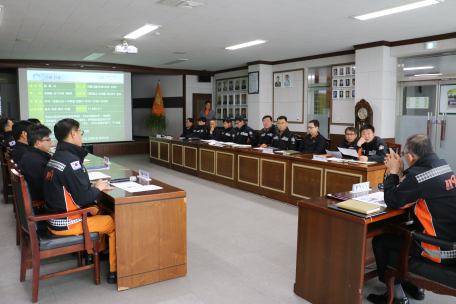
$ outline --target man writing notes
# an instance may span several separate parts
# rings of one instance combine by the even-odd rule
[[[417,134],[409,137],[405,142],[403,156],[409,167],[404,171],[404,161],[391,149],[385,159],[385,165],[391,171],[384,182],[384,202],[390,208],[411,208],[410,213],[414,220],[413,229],[427,235],[451,242],[456,242],[456,188],[455,175],[445,160],[441,159],[435,154],[429,137],[423,134]],[[398,253],[404,241],[404,236],[387,233],[374,237],[372,243],[377,266],[379,280],[385,284],[385,273],[389,259],[389,251]],[[436,246],[425,243],[412,242],[409,255],[426,261],[444,264],[456,263],[456,250],[445,251]],[[395,278],[394,285],[394,304],[408,304],[409,302],[402,287],[414,298],[418,300],[424,300],[424,291],[408,282],[401,282],[400,278]],[[387,303],[388,293],[380,295],[370,294],[367,299],[371,302],[377,304]]]
[[[198,120],[198,125],[196,129],[194,129],[194,130],[191,137],[194,138],[204,139],[206,137],[207,133],[206,122],[206,118],[204,117],[199,117]]]
[[[299,151],[304,153],[323,154],[325,153],[326,145],[326,141],[325,137],[318,132],[319,128],[319,120],[311,120],[308,124],[307,128],[308,134],[302,141],[299,148]]]
[[[288,128],[287,116],[279,116],[277,119],[277,125],[279,130],[278,134],[277,132],[273,138],[272,145],[272,146],[278,148],[282,150],[296,150],[296,137]]]
[[[362,126],[361,131],[361,137],[357,143],[357,147],[361,148],[361,153],[358,159],[363,162],[371,161],[378,162],[383,162],[386,155],[386,151],[387,147],[384,141],[380,138],[375,135],[375,129],[371,124],[367,124]]]
[[[32,122],[26,121],[19,121],[13,125],[12,130],[15,142],[16,142],[15,148],[11,152],[11,158],[17,165],[23,156],[27,151],[29,147],[27,139],[27,133],[29,128],[34,125]]]
[[[211,139],[219,141],[220,140],[222,135],[220,130],[217,127],[217,123],[215,119],[211,119],[210,122],[210,129],[206,136],[207,136],[207,139]]]
[[[238,115],[235,119],[235,123],[237,127],[239,130],[236,135],[234,142],[238,144],[246,144],[254,146],[258,145],[257,144],[257,139],[253,129],[246,124],[242,115]]]
[[[58,141],[57,149],[51,160],[48,164],[45,170],[44,190],[45,202],[44,208],[46,213],[58,213],[65,212],[91,206],[103,191],[114,190],[101,180],[98,180],[92,187],[91,185],[88,174],[83,164],[84,159],[88,154],[82,146],[82,138],[83,132],[80,128],[79,122],[73,119],[62,119],[54,127],[54,134]],[[107,278],[108,283],[113,284],[117,282],[116,266],[116,256],[115,225],[114,221],[110,215],[96,215],[88,218],[88,227],[90,232],[99,232],[100,236],[100,251],[103,251],[105,246],[105,235],[109,234],[109,253],[110,271]],[[83,233],[82,221],[82,215],[75,216],[47,221],[48,227],[53,234],[61,236],[74,235],[78,235]],[[88,251],[89,255],[93,252]]]
[[[273,124],[273,121],[271,115],[267,115],[262,118],[264,128],[262,129],[262,133],[259,138],[258,143],[261,147],[266,147],[271,144],[272,140],[272,139],[276,134],[276,130]]]
[[[188,118],[186,121],[186,128],[183,133],[182,133],[180,137],[185,137],[187,139],[192,136],[193,132],[194,132],[193,121],[194,121],[193,118]]]
[[[237,132],[236,131],[232,126],[232,122],[230,118],[224,118],[223,122],[224,126],[224,129],[221,134],[221,141],[226,142],[233,142],[235,138]]]

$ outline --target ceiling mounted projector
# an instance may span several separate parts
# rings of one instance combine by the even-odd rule
[[[130,54],[134,54],[138,53],[138,49],[130,44],[129,46],[126,40],[123,40],[121,44],[115,46],[114,52],[112,53],[119,54],[125,54],[129,53]]]

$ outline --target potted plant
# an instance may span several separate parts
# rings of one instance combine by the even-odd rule
[[[145,121],[146,125],[146,128],[155,136],[164,132],[166,129],[169,123],[164,114],[156,115],[158,114],[151,114],[147,120]]]

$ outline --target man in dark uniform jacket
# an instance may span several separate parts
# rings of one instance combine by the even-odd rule
[[[258,141],[257,140],[254,130],[245,123],[244,118],[242,115],[238,115],[235,119],[235,123],[237,127],[239,130],[236,135],[234,142],[238,144],[246,144],[254,146],[256,146]]]
[[[21,121],[14,124],[12,128],[12,132],[16,143],[15,148],[11,152],[11,158],[17,165],[23,156],[27,151],[29,147],[27,139],[27,133],[29,128],[34,125],[32,122],[26,121]]]
[[[28,184],[30,194],[33,201],[44,201],[43,183],[45,179],[45,174],[44,176],[45,169],[51,157],[49,153],[51,145],[51,140],[49,137],[51,130],[43,125],[33,125],[28,130],[27,137],[29,148],[18,164],[20,170]]]
[[[210,120],[210,129],[208,133],[207,131],[206,139],[208,139],[217,140],[217,141],[221,140],[222,133],[220,129],[217,128],[217,123],[215,119],[214,118]]]
[[[187,139],[192,136],[194,130],[193,123],[193,118],[188,118],[186,121],[186,128],[183,133],[182,133],[180,137],[185,137]]]
[[[205,138],[207,133],[208,133],[206,126],[206,118],[204,117],[199,117],[198,120],[198,125],[196,129],[194,129],[193,134],[192,132],[191,138],[196,138],[203,139]]]
[[[12,133],[12,128],[14,124],[12,120],[8,118],[2,118],[0,121],[0,132],[2,132],[2,135],[1,140],[5,142],[6,146],[12,149],[14,148],[16,143],[14,139],[14,137]]]
[[[345,130],[345,140],[340,141],[337,147],[348,149],[353,149],[359,152],[362,149],[357,146],[358,141],[356,128],[352,127],[347,127]]]
[[[272,146],[278,148],[282,150],[296,150],[297,145],[296,138],[296,137],[288,128],[287,116],[279,116],[277,119],[277,123],[279,130],[279,132],[275,134],[274,138],[273,136]]]
[[[222,131],[221,136],[221,141],[226,142],[234,142],[235,137],[237,133],[235,129],[232,126],[232,122],[230,118],[226,117],[223,120],[224,128],[226,128]]]
[[[456,176],[445,160],[441,159],[435,154],[429,136],[422,134],[417,134],[409,137],[405,142],[403,156],[409,167],[404,171],[404,162],[391,148],[385,160],[386,167],[391,171],[384,182],[384,202],[390,208],[397,208],[401,209],[410,208],[410,213],[414,220],[413,229],[427,235],[433,236],[446,241],[456,242]],[[379,280],[385,284],[385,275],[390,250],[398,253],[404,241],[404,236],[388,233],[374,237],[372,243],[376,260]],[[412,242],[410,256],[416,257],[437,263],[447,264],[456,262],[456,250],[440,251],[439,247],[422,242],[420,244]],[[404,304],[409,302],[401,286],[401,280],[396,278],[394,284],[394,303]],[[415,299],[424,300],[424,291],[409,283],[403,286]],[[367,299],[373,303],[386,303],[387,294],[380,295],[370,294]]]
[[[92,187],[87,171],[83,164],[84,159],[88,154],[82,146],[82,138],[83,132],[80,128],[79,122],[73,119],[61,119],[54,127],[54,134],[58,141],[56,152],[46,167],[45,172],[45,179],[43,184],[45,200],[44,208],[46,213],[58,213],[76,210],[86,207],[93,206],[94,202],[100,195],[102,191],[106,192],[114,189],[105,184],[100,178]],[[115,225],[114,221],[110,215],[95,215],[88,218],[88,228],[90,232],[99,232],[100,236],[100,252],[104,250],[105,244],[105,235],[109,234],[109,251],[110,271],[108,274],[108,283],[113,284],[117,282],[117,276],[116,272],[117,266],[116,256]],[[64,218],[47,220],[48,228],[53,234],[61,236],[78,235],[83,233],[82,222],[82,217],[79,215]],[[92,250],[88,250],[88,254],[92,254]]]
[[[385,142],[380,138],[375,135],[375,129],[371,124],[367,124],[362,126],[361,131],[361,137],[357,143],[357,146],[361,148],[361,155],[358,159],[363,162],[370,161],[379,162],[383,162],[386,155],[387,147]]]
[[[326,149],[326,138],[318,132],[319,128],[319,120],[311,120],[308,124],[307,130],[308,134],[302,141],[299,148],[299,151],[305,153],[324,154]]]
[[[262,129],[262,133],[259,137],[258,141],[258,145],[265,147],[271,145],[273,137],[276,135],[276,130],[273,124],[273,121],[271,115],[267,115],[262,118],[264,128]]]

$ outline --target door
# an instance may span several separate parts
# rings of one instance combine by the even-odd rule
[[[193,94],[193,114],[194,124],[197,125],[197,120],[199,117],[200,112],[205,109],[205,104],[208,99],[212,102],[212,94]],[[210,105],[213,107],[210,109],[213,109],[214,105]],[[206,124],[209,124],[208,120]]]

